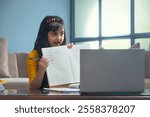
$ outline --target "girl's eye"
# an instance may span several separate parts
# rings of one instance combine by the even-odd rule
[[[55,32],[53,32],[52,35],[55,36],[58,34]]]
[[[65,34],[64,33],[62,30],[61,35],[61,36]]]

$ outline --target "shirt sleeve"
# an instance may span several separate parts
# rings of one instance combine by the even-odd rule
[[[33,51],[29,53],[27,60],[27,70],[29,78],[29,86],[31,83],[31,81],[35,79],[38,69],[38,60],[33,60],[30,58],[38,58],[39,56],[37,51],[35,50],[33,50]]]

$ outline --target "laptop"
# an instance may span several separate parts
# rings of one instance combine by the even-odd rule
[[[125,94],[132,93],[139,93],[144,91],[145,63],[145,50],[143,49],[121,49],[113,50],[109,49],[107,50],[103,49],[105,50],[81,50],[80,53],[80,90],[81,94],[105,94],[103,93],[109,94],[113,94],[117,93],[121,94],[121,93]]]

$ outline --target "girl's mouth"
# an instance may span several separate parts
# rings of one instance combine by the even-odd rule
[[[54,42],[55,46],[60,46],[61,44],[61,42],[55,42],[55,44]]]

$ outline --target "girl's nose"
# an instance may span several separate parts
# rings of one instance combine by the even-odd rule
[[[59,34],[57,37],[57,41],[60,42],[61,42],[62,38]]]

